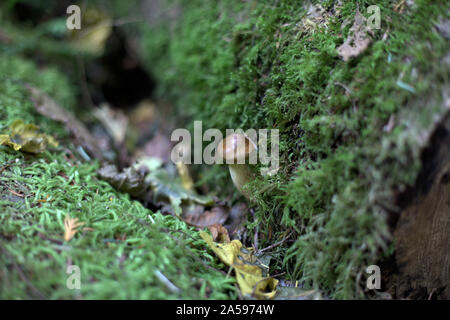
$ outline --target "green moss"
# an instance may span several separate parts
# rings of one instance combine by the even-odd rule
[[[196,231],[178,219],[152,212],[125,194],[119,193],[107,183],[97,179],[98,162],[82,162],[77,159],[77,154],[60,125],[36,113],[22,82],[30,82],[53,96],[64,105],[70,107],[74,104],[73,92],[66,78],[54,69],[40,71],[31,63],[21,59],[2,56],[0,60],[0,126],[0,132],[16,118],[39,125],[45,133],[55,135],[63,146],[49,150],[38,156],[25,155],[0,145],[0,297],[4,299],[24,299],[35,298],[68,299],[76,298],[91,299],[201,299],[208,298],[219,299],[236,298],[234,280],[213,269],[223,267],[205,250],[205,244]],[[64,241],[64,219],[68,215],[85,223],[71,241]],[[81,290],[71,290],[67,288],[67,265],[78,265],[81,273]],[[175,292],[156,276],[157,271],[161,273],[180,290]]]
[[[295,1],[221,1],[206,6],[202,1],[181,1],[173,1],[182,8],[179,19],[142,29],[142,54],[150,70],[159,82],[159,97],[173,101],[189,127],[193,120],[203,120],[207,126],[218,128],[276,128],[280,130],[281,169],[278,176],[256,180],[252,185],[258,207],[255,220],[249,226],[260,226],[263,243],[274,240],[264,236],[273,231],[280,238],[287,228],[296,230],[297,239],[292,245],[277,248],[276,267],[287,271],[287,277],[303,280],[307,286],[321,288],[333,297],[340,298],[363,297],[365,267],[376,262],[391,242],[386,223],[387,208],[393,206],[393,191],[400,191],[413,184],[420,169],[419,152],[422,146],[421,133],[431,131],[433,121],[445,112],[442,102],[442,94],[448,81],[448,42],[434,27],[448,5],[419,0],[399,14],[390,1],[377,1],[381,11],[381,30],[374,30],[373,43],[364,53],[348,62],[342,61],[337,52],[353,23],[357,5],[365,16],[367,1],[344,1],[340,7],[333,1],[321,2],[327,13],[315,28],[307,28],[303,23],[308,11],[307,3]],[[223,195],[229,177],[210,173],[224,169],[207,167],[202,182],[208,183]],[[390,119],[394,122],[392,130],[384,130]],[[407,91],[403,83],[414,87]]]

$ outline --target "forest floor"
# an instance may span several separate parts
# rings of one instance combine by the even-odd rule
[[[244,299],[399,298],[408,297],[409,292],[397,292],[397,283],[383,281],[382,291],[368,291],[366,266],[387,262],[395,270],[396,243],[392,232],[403,209],[414,200],[409,191],[415,188],[424,170],[424,156],[435,132],[449,116],[448,55],[449,27],[446,7],[423,0],[399,1],[380,0],[374,14],[364,1],[305,1],[300,4],[287,1],[218,1],[218,5],[206,5],[200,0],[176,0],[166,8],[151,5],[152,1],[141,0],[142,7],[117,2],[106,6],[94,0],[83,12],[84,31],[67,30],[64,0],[31,5],[11,0],[0,4],[0,255],[0,299]],[[247,186],[252,199],[245,199],[232,185],[227,166],[186,166],[169,160],[173,145],[169,136],[177,126],[191,130],[195,119],[209,128],[277,128],[280,133],[280,171],[272,176],[259,175]],[[413,297],[426,297],[435,289],[429,287]],[[138,13],[143,23],[127,22]],[[372,27],[377,12],[380,26]]]

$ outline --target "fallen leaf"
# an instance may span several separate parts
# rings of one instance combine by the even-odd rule
[[[253,290],[253,296],[258,299],[272,299],[276,296],[277,290],[278,280],[274,278],[268,277],[258,281]]]
[[[162,162],[167,163],[170,161],[170,157],[172,149],[172,144],[168,137],[159,131],[154,134],[154,136],[147,142],[146,142],[141,152],[143,152],[145,156],[159,158]]]
[[[238,256],[246,257],[248,253],[242,252],[242,243],[238,240],[234,240],[230,242],[220,243],[214,242],[212,237],[208,233],[201,231],[200,235],[219,258],[223,262],[227,265],[233,267],[235,271],[237,281],[239,285],[241,292],[244,296],[252,296],[258,299],[271,299],[275,296],[278,280],[270,277],[263,277],[262,269],[258,265],[249,264],[247,260],[243,259],[238,259]]]
[[[146,185],[150,186],[153,192],[154,198],[154,203],[165,204],[170,204],[172,208],[171,213],[176,216],[180,217],[183,211],[183,208],[189,208],[190,205],[195,204],[205,206],[210,206],[214,205],[214,201],[212,197],[199,195],[193,191],[189,191],[182,187],[179,177],[170,175],[167,170],[163,169],[151,171],[146,177],[145,180]]]
[[[114,109],[110,107],[106,102],[99,107],[94,110],[93,114],[102,124],[114,140],[116,143],[120,144],[124,141],[127,129],[128,123],[128,119],[124,113],[119,109]]]
[[[182,217],[183,220],[189,224],[197,227],[202,228],[218,224],[222,225],[226,221],[228,217],[228,210],[224,207],[214,207],[210,210],[198,210],[197,206],[197,210],[187,211]]]
[[[85,224],[84,222],[78,222],[78,218],[71,218],[70,216],[66,216],[65,220],[64,221],[64,226],[65,232],[64,237],[65,241],[68,241],[72,239],[74,235],[78,232],[77,228]]]
[[[229,237],[227,229],[222,225],[220,224],[214,224],[210,226],[208,226],[208,230],[211,232],[213,240],[216,242],[223,243],[227,243],[231,242],[230,238]]]
[[[238,240],[234,240],[228,243],[215,243],[212,238],[208,233],[201,231],[199,234],[205,241],[208,245],[222,261],[228,266],[232,266],[237,259],[237,256],[243,244]]]
[[[236,275],[236,279],[239,285],[241,292],[244,296],[249,295],[253,296],[258,299],[271,299],[275,296],[278,280],[269,277],[264,279],[262,276],[262,270],[257,266],[246,264],[235,264],[234,267]]]
[[[199,195],[193,191],[186,190],[181,184],[180,178],[176,175],[176,171],[167,169],[167,165],[161,168],[162,162],[156,158],[148,157],[144,157],[136,164],[119,172],[115,166],[111,165],[104,165],[98,172],[100,178],[107,181],[117,189],[123,192],[129,193],[134,197],[157,205],[162,207],[161,211],[181,218],[183,212],[190,213],[194,213],[193,208],[199,208],[202,210],[197,210],[195,216],[200,212],[203,213],[205,207],[212,207],[215,203],[213,197]],[[217,223],[223,223],[227,217],[218,215],[220,209],[214,209],[217,211],[210,213],[212,217],[222,217],[205,224],[198,224],[202,227]],[[195,223],[195,217],[191,219]]]
[[[21,150],[22,151],[35,154],[39,153],[45,150],[48,144],[49,145],[57,147],[58,145],[57,141],[53,137],[39,132],[39,127],[33,124],[25,124],[23,120],[16,120],[10,125],[9,129],[10,133],[0,135],[0,145],[5,145],[10,147],[17,151]]]
[[[345,41],[338,49],[338,54],[342,57],[344,61],[348,61],[350,58],[359,56],[362,52],[366,50],[370,44],[372,40],[368,34],[373,32],[367,27],[366,18],[357,10],[354,23],[350,29],[349,35]]]
[[[117,166],[109,164],[105,164],[97,172],[100,178],[107,181],[119,191],[128,193],[134,197],[143,199],[146,198],[147,192],[147,187],[144,182],[144,176],[140,172],[136,170],[132,167],[126,168],[121,172],[118,172]]]

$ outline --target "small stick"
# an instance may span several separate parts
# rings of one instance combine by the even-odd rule
[[[22,198],[26,196],[23,194],[21,194],[15,191],[8,188],[8,191],[14,195]]]
[[[264,252],[264,251],[272,249],[282,244],[283,243],[292,235],[293,231],[290,234],[280,241],[273,244],[263,249],[259,250],[258,254],[259,253]]]
[[[258,239],[259,227],[257,226],[255,231],[254,240],[254,246],[255,252],[258,251]]]
[[[154,272],[156,276],[168,289],[174,293],[179,293],[180,291],[180,289],[174,285],[171,281],[158,270],[157,270]]]

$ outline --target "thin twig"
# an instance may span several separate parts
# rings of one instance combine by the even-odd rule
[[[258,250],[258,241],[259,227],[257,226],[255,231],[254,240],[254,244],[253,246],[256,253]]]
[[[293,233],[293,230],[291,233],[282,240],[271,245],[265,248],[258,251],[258,253],[262,253],[263,252],[274,248],[284,243]]]
[[[336,81],[335,83],[334,81],[334,84],[341,87],[346,91],[348,97],[351,93],[351,90],[345,85],[341,83]]]
[[[287,272],[283,272],[276,274],[269,277],[275,278],[285,274]]]
[[[154,273],[159,280],[172,292],[175,293],[179,293],[180,291],[180,289],[173,284],[167,277],[158,270],[157,269]]]

